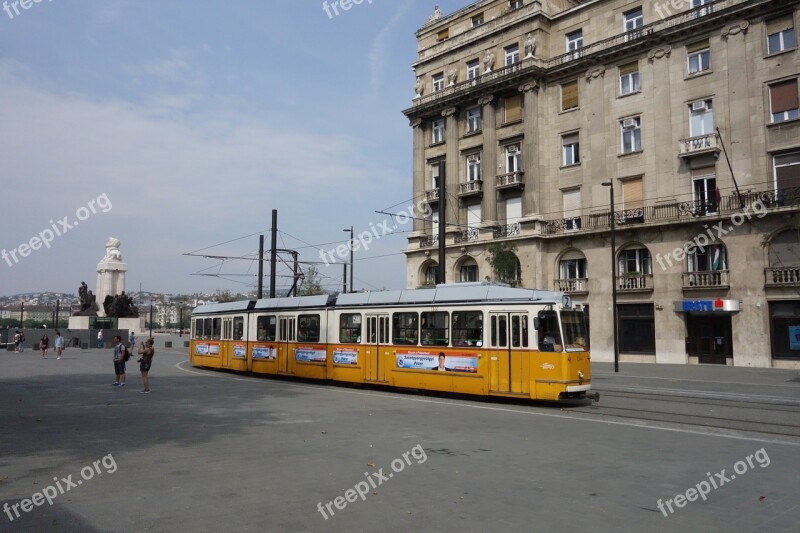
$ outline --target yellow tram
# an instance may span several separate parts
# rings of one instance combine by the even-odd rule
[[[193,311],[190,360],[196,366],[272,375],[459,393],[550,400],[591,397],[591,372],[584,312],[562,293],[515,288],[489,283],[444,284],[432,288],[258,300],[199,306]]]

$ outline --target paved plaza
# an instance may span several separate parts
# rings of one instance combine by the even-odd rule
[[[557,531],[795,531],[800,519],[797,491],[800,477],[800,382],[797,371],[627,364],[617,376],[607,364],[594,364],[595,384],[601,392],[600,404],[553,405],[479,401],[274,380],[191,368],[183,348],[163,349],[159,344],[151,376],[152,394],[142,395],[137,365],[130,361],[127,387],[112,387],[113,369],[109,350],[68,350],[63,360],[41,359],[37,352],[0,354],[0,505],[0,531]],[[752,428],[698,423],[696,418],[717,410],[714,394],[737,402],[737,413],[764,412],[765,425]],[[672,420],[647,415],[657,400],[679,414]]]

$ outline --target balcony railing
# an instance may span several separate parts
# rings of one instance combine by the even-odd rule
[[[574,279],[563,279],[555,280],[555,286],[554,290],[558,292],[573,293],[579,293],[588,292],[588,279],[584,278],[576,278]]]
[[[770,209],[787,208],[800,206],[800,187],[776,190],[756,191],[746,191],[738,195],[733,190],[730,194],[720,195],[719,200],[671,202],[615,212],[615,224],[624,227],[650,223],[689,220],[694,217],[730,215],[745,210],[753,215],[762,216]],[[600,213],[586,214],[567,219],[561,218],[542,221],[542,235],[555,235],[579,231],[585,231],[610,228],[609,211]]]
[[[641,274],[627,273],[617,277],[617,289],[620,291],[649,291],[653,290],[653,276],[650,274]]]
[[[438,202],[439,198],[439,190],[440,189],[436,188],[435,189],[427,190],[425,192],[426,201],[429,203]]]
[[[466,182],[459,184],[458,196],[469,196],[473,195],[482,194],[482,180],[474,180]]]
[[[502,225],[498,228],[494,230],[494,238],[502,238],[516,236],[521,233],[521,224],[517,222],[517,223]]]
[[[680,140],[680,157],[690,157],[710,153],[718,153],[720,150],[716,133],[698,136]]]
[[[765,269],[765,284],[768,286],[773,286],[778,287],[782,286],[795,287],[800,286],[800,266],[788,266],[786,267],[770,267]]]
[[[729,287],[729,270],[720,270],[718,271],[686,272],[682,274],[683,288],[685,290],[711,288],[720,288]]]
[[[466,230],[455,234],[454,241],[456,243],[477,241],[479,237],[479,229],[471,227]]]
[[[463,81],[437,92],[421,96],[413,100],[414,107],[434,101],[440,98],[467,92],[478,86],[536,68],[552,69],[594,54],[617,47],[634,45],[640,42],[646,42],[654,35],[719,12],[740,4],[753,4],[753,10],[768,0],[755,1],[751,0],[719,0],[671,16],[641,27],[633,31],[621,33],[606,39],[588,44],[577,50],[568,52],[543,61],[527,58],[516,64],[487,73],[473,79]],[[457,45],[490,32],[509,21],[505,17],[517,18],[528,15],[532,12],[541,9],[537,2],[518,10],[513,11],[494,21],[490,21],[469,31],[460,34],[420,52],[417,60],[424,61]]]
[[[525,172],[519,171],[517,172],[513,172],[500,175],[496,176],[496,187],[499,189],[517,187],[519,188],[524,187],[524,183],[523,178]]]
[[[439,242],[439,237],[438,232],[437,234],[429,235],[421,238],[420,245],[422,248],[429,247],[434,247],[438,246]]]

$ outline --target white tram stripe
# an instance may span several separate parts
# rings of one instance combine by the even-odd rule
[[[377,398],[392,399],[456,407],[468,408],[561,419],[589,422],[628,427],[697,435],[703,436],[787,446],[800,447],[800,440],[796,441],[779,440],[766,438],[750,437],[731,430],[707,431],[652,425],[646,421],[634,422],[617,421],[575,416],[479,405],[464,401],[454,402],[408,397],[395,394],[389,391],[377,393],[342,389],[309,384],[300,385],[284,382],[271,381],[270,383],[282,386],[305,389],[310,388],[332,392],[368,396]],[[240,378],[208,372],[199,372],[185,369],[181,365],[190,361],[185,360],[174,365],[179,370],[196,375],[226,378],[238,381],[253,381],[248,378]]]

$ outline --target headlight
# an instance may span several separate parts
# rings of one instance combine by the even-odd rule
[[[584,373],[583,372],[579,370],[578,375],[578,376],[581,381],[584,377]]]

